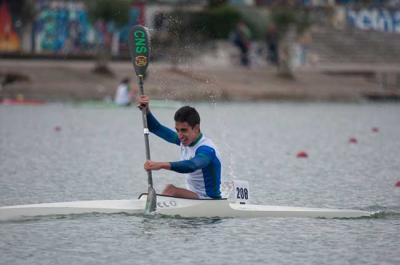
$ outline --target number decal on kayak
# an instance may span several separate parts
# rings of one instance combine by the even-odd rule
[[[232,202],[236,203],[245,204],[249,202],[250,200],[250,190],[249,185],[247,181],[239,180],[234,180],[233,183],[233,188],[230,194],[229,199]]]
[[[241,199],[244,200],[242,199],[248,200],[248,192],[247,188],[237,187],[236,188],[237,195],[236,197],[237,199]]]

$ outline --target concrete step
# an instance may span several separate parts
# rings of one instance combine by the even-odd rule
[[[328,27],[317,27],[312,30],[313,43],[310,46],[310,51],[318,56],[320,62],[324,62],[335,63],[339,62],[364,63],[368,62],[371,63],[400,63],[400,34],[369,31],[365,31],[354,29],[340,30]]]

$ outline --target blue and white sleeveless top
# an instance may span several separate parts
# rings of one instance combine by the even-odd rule
[[[171,162],[171,170],[181,173],[187,173],[186,178],[186,188],[196,193],[201,199],[212,198],[216,199],[221,198],[220,186],[221,182],[221,165],[219,152],[212,141],[203,135],[201,133],[196,140],[188,146],[184,146],[180,141],[176,132],[160,124],[150,112],[147,115],[148,126],[150,131],[168,142],[180,145],[181,149],[181,161]]]

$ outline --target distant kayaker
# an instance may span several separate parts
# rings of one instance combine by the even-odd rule
[[[221,182],[221,164],[218,150],[210,139],[203,135],[200,129],[200,117],[195,108],[188,106],[184,106],[177,110],[174,116],[176,132],[168,128],[159,123],[149,109],[149,96],[138,96],[138,105],[139,109],[146,108],[147,112],[147,121],[150,132],[169,142],[180,146],[181,154],[181,160],[173,162],[166,162],[146,161],[144,165],[145,170],[161,170],[159,169],[171,170],[180,173],[187,173],[186,180],[186,188],[179,188],[169,183],[161,194],[165,195],[184,198],[198,199],[216,199],[221,198],[220,186]]]

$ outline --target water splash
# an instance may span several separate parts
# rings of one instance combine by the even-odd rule
[[[383,206],[375,205],[373,206],[369,206],[362,210],[364,210],[370,211],[375,213],[369,218],[389,219],[400,219],[400,206],[391,206],[387,207]]]

